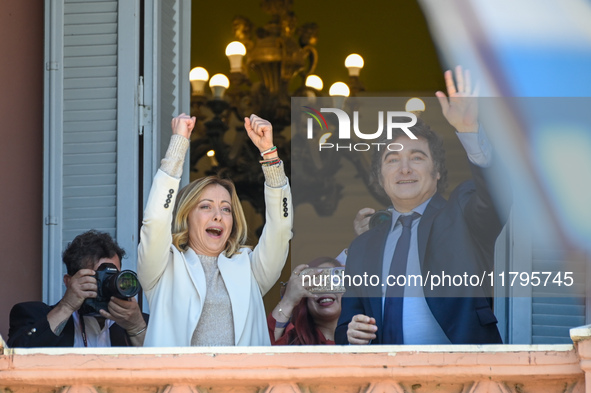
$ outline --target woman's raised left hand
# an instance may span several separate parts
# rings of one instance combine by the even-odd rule
[[[256,115],[252,114],[249,118],[245,118],[245,128],[249,137],[252,141],[254,145],[258,148],[261,153],[273,147],[273,131],[272,126],[270,122]],[[264,158],[271,158],[271,156],[266,157]]]

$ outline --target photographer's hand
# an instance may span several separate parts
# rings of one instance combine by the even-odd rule
[[[369,228],[369,223],[371,216],[375,213],[375,209],[369,208],[362,208],[357,213],[353,223],[355,234],[358,236],[370,229]]]
[[[147,325],[144,319],[136,299],[132,298],[128,300],[111,297],[108,306],[108,312],[101,309],[100,314],[105,318],[110,319],[126,330],[134,346],[142,346],[144,339]]]
[[[47,318],[51,329],[55,334],[59,336],[71,315],[81,307],[86,298],[93,298],[97,296],[97,289],[96,280],[94,277],[95,272],[90,269],[81,269],[73,276],[65,275],[64,280],[67,290],[60,302],[48,313]]]

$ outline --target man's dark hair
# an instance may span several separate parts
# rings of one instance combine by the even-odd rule
[[[111,258],[117,255],[122,262],[125,252],[108,233],[101,232],[94,230],[90,230],[77,236],[69,243],[62,256],[63,261],[66,266],[68,275],[72,276],[77,273],[80,269],[90,268],[102,258]]]
[[[433,162],[435,171],[440,173],[440,178],[437,183],[437,191],[442,194],[447,187],[447,169],[445,165],[445,151],[443,147],[443,139],[428,126],[428,125],[418,117],[417,122],[414,126],[409,128],[412,133],[420,139],[426,140],[428,144]],[[383,133],[381,137],[375,142],[385,144],[378,149],[374,149],[372,154],[371,183],[375,190],[382,195],[386,194],[379,183],[381,176],[381,168],[383,155],[389,151],[385,146],[396,141],[400,136],[408,136],[402,129],[396,128],[392,130],[392,139],[387,139],[387,133]],[[397,122],[402,123],[407,122],[409,118],[400,118]],[[395,118],[393,121],[397,121]]]

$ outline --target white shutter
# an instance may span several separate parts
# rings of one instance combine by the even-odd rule
[[[502,272],[507,273],[503,288],[498,277],[495,284],[495,309],[504,343],[510,344],[565,344],[572,343],[568,329],[589,323],[589,305],[585,298],[586,288],[589,288],[587,270],[590,260],[588,256],[578,254],[572,255],[555,239],[548,232],[549,224],[531,223],[531,216],[523,212],[524,208],[519,209],[514,206],[509,223],[495,252],[496,265],[495,270],[497,275]],[[518,278],[511,287],[508,272],[551,272],[550,281],[559,273],[563,279],[566,271],[572,272],[573,286],[552,287],[551,283],[534,287],[521,287]],[[539,275],[544,283],[546,275]]]
[[[110,233],[128,253],[130,259],[122,261],[135,267],[137,235],[137,140],[135,105],[135,89],[138,73],[138,2],[109,0],[96,1],[46,0],[46,35],[44,187],[44,301],[55,304],[62,296],[61,278],[64,273],[61,254],[66,245],[77,235],[89,229],[95,229]]]
[[[568,291],[577,297],[552,296],[553,292],[544,291],[544,287],[540,286],[533,289],[532,306],[531,312],[532,316],[531,344],[557,344],[561,343],[568,344],[572,343],[569,332],[570,328],[586,325],[586,309],[585,288],[586,266],[588,262],[569,258],[566,250],[538,241],[534,241],[532,247],[532,271],[550,271],[554,275],[558,273],[564,273],[565,268],[560,268],[567,265],[569,270],[573,272],[574,286],[570,288],[560,287],[564,291]]]
[[[145,105],[144,144],[143,152],[144,156],[143,167],[144,174],[143,181],[143,200],[144,206],[155,174],[166,151],[171,133],[170,124],[172,117],[184,112],[188,114],[190,110],[190,88],[188,75],[190,67],[190,30],[191,2],[187,0],[145,0],[144,33],[144,101]],[[183,173],[183,183],[187,183],[189,176],[188,158]]]

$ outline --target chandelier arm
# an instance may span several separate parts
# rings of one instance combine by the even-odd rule
[[[379,200],[368,179],[369,167],[364,161],[346,154],[328,154],[322,158],[315,154],[295,136],[288,135],[282,131],[291,124],[291,98],[295,96],[310,97],[322,97],[323,93],[306,86],[306,78],[316,71],[319,58],[318,51],[315,46],[318,41],[318,24],[306,23],[298,27],[293,8],[293,0],[262,0],[261,7],[271,15],[271,21],[256,30],[250,19],[240,16],[233,19],[233,32],[236,39],[244,44],[247,54],[241,54],[242,67],[238,67],[236,54],[230,54],[234,60],[229,77],[230,82],[224,95],[206,101],[205,97],[196,97],[191,111],[200,112],[204,103],[213,111],[213,118],[204,124],[206,133],[191,143],[191,164],[194,169],[201,158],[210,150],[215,150],[215,156],[211,156],[212,173],[230,177],[234,182],[242,200],[250,202],[256,212],[264,218],[263,177],[259,163],[261,159],[258,149],[250,143],[241,125],[237,126],[234,115],[241,124],[244,117],[253,113],[266,119],[273,124],[274,143],[288,175],[306,188],[297,196],[294,192],[294,204],[311,203],[320,215],[328,215],[334,212],[342,195],[343,186],[335,180],[335,175],[341,167],[343,157],[350,160],[355,166],[374,197]],[[357,76],[350,85],[353,94],[364,90]],[[292,167],[291,155],[299,157]]]
[[[316,48],[310,45],[307,45],[302,48],[302,53],[306,53],[308,54],[304,57],[309,59],[308,67],[302,67],[298,73],[302,74],[304,78],[304,83],[306,77],[314,72],[316,69],[318,61],[318,53]]]

